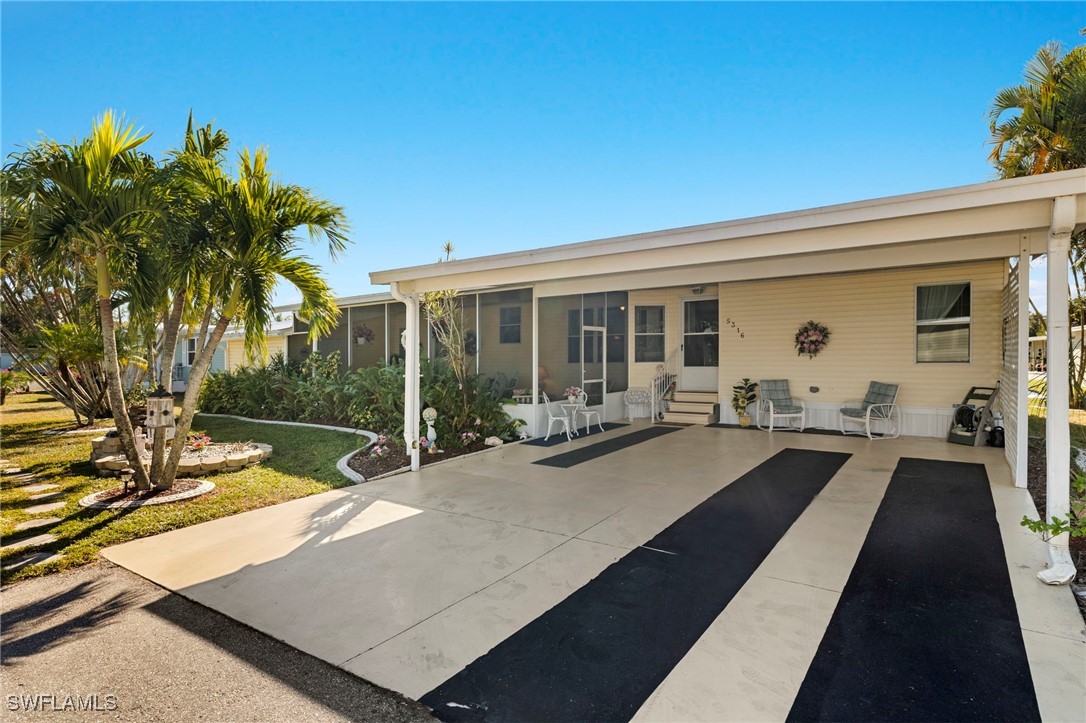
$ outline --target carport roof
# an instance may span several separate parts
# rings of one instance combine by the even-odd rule
[[[1051,205],[1042,202],[1059,196],[1086,195],[1086,168],[873,199],[796,211],[630,235],[473,258],[373,272],[369,275],[372,283],[386,284],[498,272],[522,267],[590,259],[628,253],[642,252],[716,242],[727,242],[738,245],[744,240],[838,227],[918,219],[927,216],[1012,208],[1014,213],[1003,214],[975,233],[994,233],[1046,229],[1051,219]],[[901,240],[913,241],[947,236],[937,224],[927,224],[928,228]],[[819,241],[822,249],[807,247],[796,252],[832,251],[838,248],[832,236]],[[672,254],[674,267],[691,263],[680,254]],[[1080,222],[1086,222],[1086,204],[1079,203]],[[746,249],[748,259],[757,253]]]

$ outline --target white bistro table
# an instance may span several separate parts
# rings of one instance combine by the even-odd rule
[[[559,407],[565,412],[570,425],[570,430],[574,436],[579,436],[578,428],[576,423],[578,410],[585,409],[585,405],[579,402],[572,402],[567,401],[559,403]]]

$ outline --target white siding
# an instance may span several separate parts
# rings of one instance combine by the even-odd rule
[[[1001,364],[1001,292],[1004,276],[1004,260],[776,280],[721,284],[721,352],[720,387],[725,402],[731,386],[744,376],[757,379],[788,378],[794,395],[809,402],[816,411],[813,421],[818,426],[836,426],[832,411],[844,401],[862,399],[871,380],[901,384],[899,404],[926,418],[906,423],[905,433],[940,436],[949,420],[949,410],[973,385],[992,385],[999,379]],[[915,286],[936,283],[971,282],[971,362],[918,364],[915,360]],[[828,326],[832,335],[827,349],[813,359],[795,354],[794,333],[808,319]]]

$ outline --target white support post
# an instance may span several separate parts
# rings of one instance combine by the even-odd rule
[[[1017,398],[1015,426],[1016,440],[1005,440],[1005,444],[1013,444],[1016,448],[1016,468],[1014,472],[1014,482],[1017,487],[1027,488],[1028,469],[1029,357],[1029,273],[1030,267],[1029,236],[1024,234],[1021,238],[1020,254],[1017,268],[1018,284],[1017,373]]]
[[[1074,228],[1076,213],[1076,196],[1064,196],[1054,199],[1052,220],[1047,239],[1047,356],[1046,363],[1047,385],[1046,453],[1047,473],[1046,502],[1048,520],[1058,517],[1066,519],[1070,510],[1070,486],[1069,482],[1070,454],[1069,413],[1069,300],[1068,269],[1070,238]],[[1065,584],[1075,577],[1076,570],[1070,556],[1068,534],[1064,533],[1049,539],[1049,566],[1037,574],[1047,584]]]
[[[347,371],[349,372],[353,367],[353,349],[356,343],[353,337],[352,312],[352,307],[347,307]]]
[[[539,299],[535,288],[533,286],[532,291],[532,392],[531,415],[531,426],[530,433],[534,436],[538,436],[538,404],[540,395],[539,384]]]
[[[406,310],[405,379],[404,397],[405,401],[404,438],[406,447],[410,456],[411,471],[418,471],[420,467],[418,436],[420,413],[419,407],[420,391],[420,373],[419,302],[417,294],[402,292],[397,283],[392,283],[390,288],[393,297],[403,302]]]
[[[384,340],[384,364],[390,364],[391,355],[390,346],[392,333],[390,323],[390,314],[389,303],[383,304],[384,310],[384,325],[385,329]]]

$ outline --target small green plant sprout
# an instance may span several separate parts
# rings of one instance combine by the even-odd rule
[[[732,408],[740,416],[747,414],[747,407],[754,402],[756,397],[757,382],[752,382],[749,378],[743,378],[741,381],[733,386]]]
[[[1066,518],[1054,517],[1049,520],[1035,519],[1024,515],[1020,524],[1034,532],[1040,534],[1045,541],[1067,532],[1072,537],[1086,537],[1086,475],[1078,474],[1071,479],[1071,510]]]

